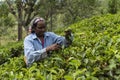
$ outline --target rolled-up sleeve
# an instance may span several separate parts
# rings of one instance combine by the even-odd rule
[[[72,33],[69,37],[69,40],[65,37],[57,35],[53,33],[54,34],[52,34],[54,39],[54,43],[57,43],[62,46],[67,47],[72,44],[74,38]],[[68,45],[68,43],[69,43],[69,44]]]
[[[57,35],[53,33],[52,32],[52,36],[54,40],[53,39],[54,43],[58,43],[60,45],[64,45],[65,38],[62,36]]]
[[[40,50],[35,51],[35,49],[33,45],[33,42],[30,40],[26,38],[24,41],[24,53],[26,58],[26,62],[27,66],[30,66],[33,62],[38,61],[43,53],[46,53],[46,48],[44,48]]]

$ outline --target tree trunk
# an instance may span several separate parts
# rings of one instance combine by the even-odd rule
[[[51,27],[50,31],[52,31],[52,25],[53,27],[52,22],[52,5],[51,7],[50,18],[50,23]]]
[[[18,23],[18,41],[22,40],[22,24],[20,23]]]
[[[22,40],[22,9],[20,7],[18,10],[18,41]]]

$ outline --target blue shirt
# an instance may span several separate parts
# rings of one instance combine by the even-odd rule
[[[26,62],[27,66],[29,66],[34,62],[46,57],[47,57],[46,48],[46,47],[51,45],[55,43],[60,43],[58,44],[63,45],[65,40],[65,38],[57,35],[55,33],[51,32],[45,32],[44,35],[44,44],[42,47],[42,42],[40,40],[36,35],[35,33],[32,33],[27,36],[24,40],[24,53],[26,58]]]

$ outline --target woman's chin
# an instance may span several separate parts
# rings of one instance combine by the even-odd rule
[[[44,36],[44,34],[40,34],[37,36],[42,37]]]

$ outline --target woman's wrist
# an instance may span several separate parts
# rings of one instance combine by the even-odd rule
[[[50,51],[49,50],[49,47],[46,47],[46,52]]]

